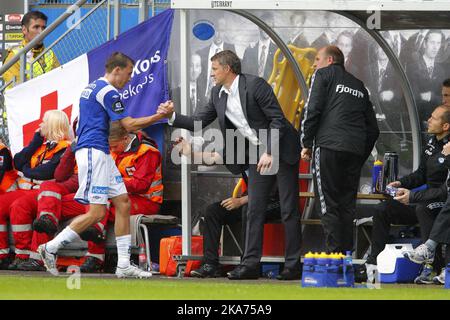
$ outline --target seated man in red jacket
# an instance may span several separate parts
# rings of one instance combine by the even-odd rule
[[[27,220],[30,224],[34,219],[33,228],[33,233],[28,235],[27,237],[15,238],[15,243],[21,243],[22,246],[29,249],[29,258],[21,262],[13,269],[29,271],[44,271],[46,270],[37,251],[38,246],[43,243],[50,241],[57,230],[57,226],[62,220],[77,216],[81,213],[85,213],[88,207],[73,200],[74,194],[78,188],[78,179],[74,153],[72,151],[71,147],[68,147],[62,156],[59,164],[54,173],[55,181],[46,181],[41,184],[38,195],[34,194],[22,197],[17,204],[21,207],[20,212],[16,210],[11,210],[11,223],[18,223]]]
[[[140,214],[152,215],[158,213],[162,202],[162,194],[163,190],[161,170],[161,156],[155,144],[141,134],[130,134],[118,123],[113,122],[110,128],[109,142],[112,156],[123,177],[131,202],[131,215]],[[85,213],[83,206],[73,200],[74,193],[66,194],[66,190],[55,184],[45,183],[45,191],[39,195],[38,208],[38,217],[33,226],[36,231],[46,233],[53,236],[56,231],[58,222]],[[89,228],[80,235],[82,239],[89,240],[88,246],[89,250],[85,262],[81,267],[81,272],[96,272],[102,270],[104,259],[106,226],[108,221],[114,221],[115,213],[115,208],[111,207],[102,221]],[[72,174],[71,170],[74,166],[75,160],[72,152],[68,159],[62,158],[61,166],[66,172],[59,172],[67,177]],[[39,244],[33,244],[32,248],[36,249]],[[70,160],[72,164],[65,164],[66,160]],[[42,265],[39,260],[32,263]]]
[[[12,156],[10,151],[6,145],[0,139],[0,195],[6,192],[14,190],[17,188],[16,180],[17,178],[17,172],[18,171],[14,170]]]

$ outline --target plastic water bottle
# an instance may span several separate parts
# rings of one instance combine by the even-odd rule
[[[139,263],[139,267],[142,271],[143,270],[147,271],[148,268],[147,263],[147,258],[146,253],[145,246],[142,242],[139,247],[139,257],[138,255]]]
[[[321,252],[316,259],[316,261],[317,265],[324,266],[328,265],[330,263],[330,259],[329,255],[325,252]]]
[[[313,287],[317,285],[317,281],[314,275],[316,260],[315,256],[317,256],[311,252],[308,252],[304,257],[303,265],[302,280],[302,287]]]
[[[377,159],[374,163],[372,171],[372,193],[381,193],[382,191],[382,178],[383,162]]]
[[[354,271],[353,267],[351,251],[347,251],[345,256],[343,259],[343,276],[346,288],[347,287],[353,287],[354,285]]]
[[[327,268],[327,287],[337,287],[340,276],[340,271],[339,273],[340,268],[342,271],[342,259],[340,254],[336,253],[333,253],[329,255],[329,264]]]

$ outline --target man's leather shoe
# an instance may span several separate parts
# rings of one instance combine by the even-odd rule
[[[199,269],[193,270],[189,273],[192,277],[203,278],[212,278],[221,277],[221,268],[218,266],[210,264],[204,263]]]
[[[300,270],[294,269],[285,268],[276,278],[279,280],[296,280],[301,279],[301,274]]]
[[[243,265],[239,265],[233,270],[227,273],[228,279],[233,280],[255,279],[258,279],[260,275],[260,271],[258,266],[253,268]]]

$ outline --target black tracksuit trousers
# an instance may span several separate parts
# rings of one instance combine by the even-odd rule
[[[316,147],[314,151],[313,160],[313,171],[316,203],[325,233],[327,252],[344,252],[353,250],[353,221],[356,215],[356,199],[362,166],[365,159],[353,153],[340,151],[336,151],[321,147]]]

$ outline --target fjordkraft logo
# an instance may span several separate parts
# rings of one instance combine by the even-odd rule
[[[211,1],[211,8],[232,8],[232,1]]]
[[[363,92],[360,91],[346,86],[342,84],[338,84],[336,88],[336,93],[347,93],[359,98],[363,98],[364,96]]]

